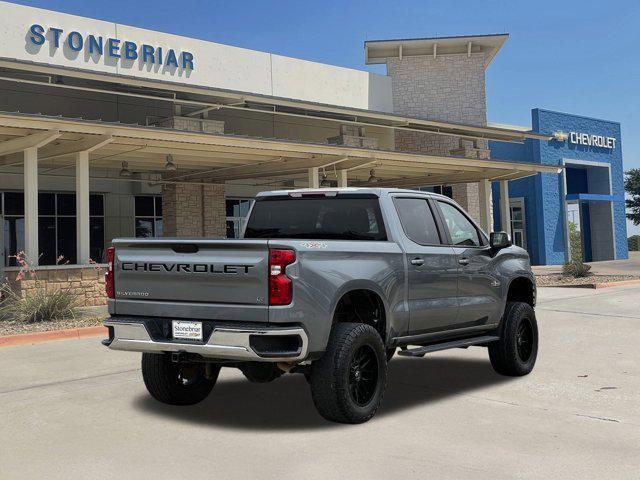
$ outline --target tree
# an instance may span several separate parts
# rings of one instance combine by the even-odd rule
[[[631,211],[626,214],[627,218],[633,221],[634,225],[640,225],[640,168],[629,169],[625,174],[625,180],[624,184],[625,190],[632,198],[626,200],[626,208]]]

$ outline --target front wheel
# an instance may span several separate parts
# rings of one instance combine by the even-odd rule
[[[200,402],[207,397],[215,385],[220,369],[219,365],[190,362],[172,362],[170,355],[162,354],[142,353],[142,373],[145,386],[152,397],[163,403],[174,405],[192,405]]]
[[[490,343],[488,347],[491,364],[497,373],[508,376],[523,376],[531,372],[536,362],[538,347],[538,329],[534,310],[529,304],[522,302],[508,302],[506,306],[503,320],[501,337],[499,341]]]
[[[334,422],[355,424],[365,422],[374,416],[381,402],[386,385],[387,361],[385,349],[381,338],[377,331],[369,325],[354,323],[337,323],[332,328],[326,351],[320,359],[313,363],[310,376],[311,391],[314,403],[319,413],[326,419]]]

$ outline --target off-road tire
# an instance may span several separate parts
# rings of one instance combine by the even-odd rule
[[[365,422],[374,416],[382,400],[386,386],[387,366],[386,352],[380,334],[370,325],[355,323],[338,323],[333,325],[325,353],[320,359],[312,364],[310,379],[312,398],[319,413],[327,420],[342,423],[356,424]],[[360,387],[367,391],[364,396]],[[356,376],[357,371],[361,372],[361,376]],[[355,398],[360,396],[360,402]]]
[[[146,387],[151,396],[162,403],[173,405],[192,405],[200,402],[208,396],[215,384],[221,367],[213,364],[207,367],[204,363],[178,363],[172,362],[170,355],[164,354],[143,353],[141,363],[143,379]],[[181,380],[181,375],[185,375],[185,381]],[[206,374],[208,368],[208,377]],[[188,378],[185,372],[189,374]]]
[[[501,328],[501,337],[499,341],[490,343],[488,347],[489,355],[492,366],[497,373],[507,376],[523,376],[529,374],[534,367],[537,358],[538,342],[538,332],[534,309],[529,304],[522,302],[507,302]]]

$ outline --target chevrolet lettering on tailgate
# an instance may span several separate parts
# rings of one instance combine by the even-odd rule
[[[239,264],[241,265],[229,264],[181,263],[140,262],[121,262],[121,269],[125,271],[162,272],[204,273],[221,274],[247,274],[254,265]]]

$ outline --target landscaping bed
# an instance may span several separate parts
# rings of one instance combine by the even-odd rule
[[[88,317],[82,317],[71,319],[52,320],[48,321],[27,323],[10,320],[0,320],[0,336],[15,335],[29,333],[33,333],[57,330],[72,329],[102,325],[103,317],[93,316]]]
[[[564,287],[574,286],[585,287],[589,286],[594,287],[598,284],[636,280],[640,280],[640,276],[632,275],[590,275],[577,278],[560,274],[552,274],[548,275],[536,275],[536,285],[539,287],[555,287],[559,286]]]

